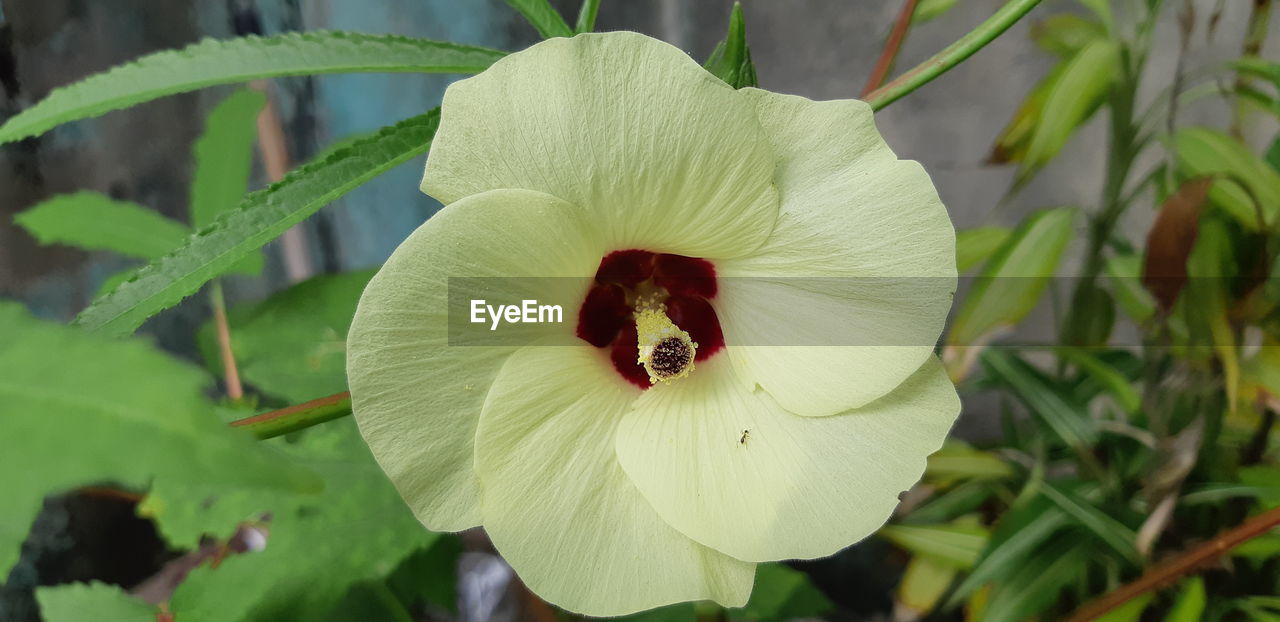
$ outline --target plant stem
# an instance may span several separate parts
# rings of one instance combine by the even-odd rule
[[[1125,585],[1078,609],[1068,622],[1084,622],[1095,619],[1136,597],[1175,581],[1250,539],[1264,534],[1280,525],[1280,506],[1256,516],[1194,549],[1169,561],[1154,567],[1135,581]]]
[[[210,286],[210,296],[219,354],[223,367],[227,398],[237,401],[243,398],[243,390],[231,343],[229,324],[227,318],[225,300],[220,280],[214,279]]]
[[[879,110],[936,78],[960,63],[991,42],[1037,5],[1042,0],[1010,0],[991,17],[939,53],[885,85],[866,95],[864,99],[872,106],[873,110]]]
[[[246,429],[259,439],[268,439],[352,414],[350,392],[344,392],[285,408],[260,414],[231,422],[230,426]]]
[[[914,16],[917,0],[905,0],[892,30],[886,42],[885,46],[862,91],[861,97],[865,98],[883,83],[891,69],[911,24]]]

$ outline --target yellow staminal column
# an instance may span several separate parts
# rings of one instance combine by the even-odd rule
[[[638,362],[644,367],[653,383],[674,381],[686,376],[693,370],[697,346],[688,333],[677,326],[666,315],[661,297],[650,295],[637,300],[635,307],[635,317],[638,340]]]

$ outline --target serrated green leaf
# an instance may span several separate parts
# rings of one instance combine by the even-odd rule
[[[211,225],[190,238],[184,246],[141,269],[136,276],[91,305],[80,314],[75,322],[88,330],[111,335],[130,334],[149,317],[197,291],[201,285],[332,201],[380,174],[427,151],[439,121],[439,108],[428,113],[391,126],[297,169],[269,188],[248,195],[235,210],[223,214]]]
[[[374,461],[351,419],[309,429],[297,443],[278,439],[264,443],[278,447],[323,476],[326,486],[320,494],[261,494],[211,486],[155,487],[146,503],[163,534],[176,544],[190,542],[194,533],[226,534],[238,521],[271,515],[267,543],[264,550],[226,557],[215,569],[205,565],[193,571],[175,592],[169,605],[178,620],[193,619],[208,622],[252,620],[315,619],[340,599],[351,586],[370,581],[383,581],[406,557],[431,545],[438,536],[422,527]]]
[[[299,403],[346,390],[345,345],[346,334],[360,296],[375,271],[368,270],[351,273],[318,276],[282,291],[261,302],[242,305],[230,309],[228,315],[232,344],[242,379],[264,393],[281,398],[290,403]],[[201,348],[209,368],[218,371],[222,370],[212,323],[205,323],[200,332]]]
[[[1280,209],[1280,174],[1236,139],[1215,129],[1200,127],[1179,129],[1172,138],[1171,146],[1177,157],[1180,171],[1189,177],[1218,176],[1209,194],[1210,200],[1225,211],[1249,231],[1257,231],[1263,226],[1259,218],[1268,226],[1276,223],[1276,211]]]
[[[590,32],[594,30],[600,3],[600,0],[582,0],[574,31],[578,33]]]
[[[912,17],[912,23],[913,25],[926,23],[944,14],[955,6],[958,0],[920,0],[915,7]]]
[[[351,72],[479,73],[506,54],[498,50],[391,35],[374,35],[326,31],[224,40],[207,39],[180,50],[159,52],[51,92],[47,98],[9,119],[0,129],[0,144],[43,133],[61,123],[93,117],[157,98],[220,84],[229,84],[270,77]]]
[[[267,98],[258,90],[242,89],[224,99],[213,109],[205,120],[205,129],[194,146],[195,166],[191,187],[190,210],[192,225],[198,229],[209,225],[218,215],[235,207],[247,192],[256,132],[256,120]]]
[[[313,489],[318,483],[310,472],[219,421],[203,394],[209,381],[199,370],[162,354],[143,341],[111,340],[69,327],[36,320],[17,304],[0,302],[0,401],[5,407],[0,422],[0,489],[5,490],[5,511],[0,513],[0,575],[8,572],[44,497],[84,485],[108,483],[138,490],[156,481],[179,487],[197,482],[262,489]]]
[[[1025,404],[1032,415],[1046,426],[1068,446],[1077,449],[1088,448],[1096,438],[1097,430],[1089,421],[1087,413],[1083,407],[1074,403],[1067,392],[1051,383],[1040,371],[1013,354],[1000,350],[988,350],[982,354],[981,361],[989,376],[1008,388]]]
[[[58,195],[16,215],[14,220],[43,244],[64,244],[87,250],[105,250],[136,258],[151,259],[161,256],[180,245],[189,234],[189,228],[145,207],[126,201],[117,201],[96,192],[84,191],[73,194]]]
[[[41,616],[46,622],[82,622],[89,619],[98,622],[154,622],[159,608],[127,594],[117,586],[94,582],[90,583],[74,583],[49,587],[39,587],[36,591],[36,598],[40,606]]]
[[[547,0],[506,0],[507,4],[521,13],[543,38],[564,37],[572,37],[574,32],[563,18]]]
[[[1114,551],[1133,564],[1140,564],[1141,558],[1135,546],[1136,534],[1126,526],[1098,509],[1072,492],[1058,487],[1045,481],[1041,487],[1042,494],[1069,516],[1096,536]]]
[[[1165,618],[1165,622],[1199,622],[1202,618],[1206,604],[1206,593],[1202,577],[1195,576],[1185,580],[1176,600]]]
[[[710,72],[734,88],[755,87],[759,84],[746,40],[744,19],[740,3],[735,2],[730,14],[728,29],[725,39],[717,44],[704,66]]]
[[[946,564],[959,569],[966,569],[972,566],[987,544],[989,535],[986,529],[979,525],[950,523],[938,525],[914,525],[897,524],[884,526],[876,533],[916,555],[926,556],[939,563]]]
[[[1024,170],[1033,170],[1045,164],[1059,153],[1075,130],[1097,110],[1117,76],[1119,67],[1116,44],[1109,39],[1098,39],[1088,44],[1066,62],[1065,68],[1048,92],[1038,121],[1031,135],[1023,162]]]
[[[1052,276],[1073,233],[1076,211],[1067,207],[1036,212],[1014,231],[984,267],[956,315],[947,338],[947,344],[966,346],[979,344],[994,331],[1014,325],[1033,309]]]
[[[1008,238],[1013,231],[1007,227],[993,226],[984,226],[956,232],[957,271],[963,273],[990,258]]]
[[[754,586],[748,603],[740,610],[734,611],[734,616],[762,622],[772,622],[792,619],[817,617],[831,610],[833,604],[811,582],[806,574],[779,563],[770,563],[758,565]]]

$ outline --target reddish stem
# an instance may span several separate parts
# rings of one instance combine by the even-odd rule
[[[894,27],[876,64],[860,96],[864,99],[884,82],[901,47],[913,19],[917,0],[905,0]]]
[[[1155,566],[1138,579],[1115,590],[1077,610],[1067,622],[1086,622],[1099,617],[1140,595],[1167,585],[1187,574],[1192,572],[1246,541],[1266,533],[1280,524],[1280,506],[1256,516],[1211,540],[1171,560]]]

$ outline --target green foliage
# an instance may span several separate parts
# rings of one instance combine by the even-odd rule
[[[264,393],[294,404],[344,391],[346,387],[345,358],[345,338],[360,295],[374,271],[370,270],[346,274],[318,276],[280,292],[261,302],[242,305],[229,310],[228,315],[232,344],[242,379]],[[200,331],[202,351],[210,369],[221,370],[212,323],[208,323]]]
[[[80,622],[91,619],[100,622],[149,622],[156,619],[157,608],[124,592],[117,586],[94,582],[89,584],[75,583],[51,587],[37,588],[37,597],[43,619],[47,622]]]
[[[1001,247],[1012,232],[1009,228],[997,226],[985,226],[956,232],[957,270],[961,273],[966,272],[985,261]]]
[[[758,86],[758,80],[746,40],[745,23],[740,3],[735,2],[730,14],[728,29],[725,39],[718,43],[704,65],[707,70],[735,88],[753,87]]]
[[[73,194],[56,196],[16,215],[13,220],[43,244],[66,244],[86,250],[106,250],[141,259],[153,259],[161,256],[180,245],[189,234],[189,230],[185,225],[167,218],[155,211],[130,202],[117,201],[96,192],[84,191]]]
[[[1015,324],[1033,309],[1052,276],[1071,237],[1077,211],[1067,208],[1040,211],[1031,216],[1009,236],[983,268],[967,298],[960,305],[947,338],[948,344],[971,345],[979,343],[996,330]]]
[[[422,528],[374,461],[350,419],[309,430],[296,443],[283,439],[266,442],[322,476],[326,485],[320,494],[263,494],[239,488],[213,485],[168,486],[161,483],[152,488],[143,509],[156,520],[161,531],[174,545],[189,545],[202,534],[228,535],[240,522],[260,522],[265,515],[271,515],[266,549],[229,556],[216,567],[203,566],[193,571],[174,594],[170,607],[179,620],[187,618],[211,621],[313,619],[333,606],[353,586],[364,581],[381,581],[411,555],[430,546],[438,536]]]
[[[833,608],[832,603],[812,585],[807,575],[783,564],[771,563],[757,566],[756,580],[749,602],[740,610],[731,611],[733,618],[769,622],[820,616]]]
[[[928,557],[935,562],[961,569],[966,569],[972,566],[979,556],[988,541],[988,532],[983,526],[958,521],[950,524],[936,525],[886,525],[878,533],[883,537],[917,555]]]
[[[110,484],[139,490],[156,480],[177,487],[196,485],[236,486],[248,490],[308,490],[319,484],[310,472],[220,422],[203,396],[208,379],[198,370],[174,360],[142,342],[112,340],[72,328],[35,320],[16,304],[0,302],[0,390],[0,402],[5,403],[5,415],[0,421],[0,487],[6,491],[6,511],[0,514],[0,572],[7,572],[17,558],[18,550],[44,497],[81,486]]]
[[[506,0],[507,4],[521,13],[543,38],[564,37],[572,37],[575,33],[564,19],[547,0]]]
[[[1209,195],[1212,202],[1225,211],[1246,229],[1257,231],[1275,223],[1276,211],[1280,209],[1280,174],[1236,139],[1220,131],[1202,127],[1191,127],[1178,130],[1171,138],[1171,148],[1176,154],[1179,166],[1187,178],[1211,175],[1218,177]]]
[[[1165,622],[1198,622],[1202,620],[1206,604],[1206,593],[1203,579],[1199,577],[1193,577],[1185,581],[1167,617]]]
[[[376,176],[427,151],[439,121],[437,109],[387,128],[330,153],[322,159],[303,165],[269,188],[248,195],[235,210],[225,213],[210,226],[202,229],[181,248],[153,262],[110,293],[97,300],[80,314],[76,322],[86,329],[111,335],[130,334],[150,316],[175,304],[248,254],[261,247],[322,207]]]
[[[1063,68],[1045,94],[1045,100],[1034,129],[1031,133],[1022,162],[1025,172],[1037,170],[1059,153],[1075,130],[1097,110],[1118,72],[1117,48],[1110,40],[1100,39],[1088,44],[1066,61]]]
[[[292,33],[265,38],[249,37],[224,41],[208,39],[181,50],[156,53],[57,90],[37,104],[10,118],[0,129],[0,144],[43,133],[57,125],[128,107],[157,98],[216,85],[237,83],[260,78],[346,72],[395,72],[478,73],[505,54],[497,50],[397,36],[320,31],[300,34]]]
[[[941,16],[951,9],[957,4],[957,0],[920,0],[915,7],[912,17],[913,24],[921,24],[932,20]]]
[[[594,30],[600,3],[600,0],[583,0],[580,9],[574,30],[578,33],[590,32]]]
[[[194,146],[196,166],[191,185],[190,213],[192,226],[198,229],[210,225],[218,215],[235,207],[247,192],[252,162],[253,145],[257,135],[256,120],[267,98],[259,91],[246,89],[237,91],[219,103],[207,117],[204,131]]]

